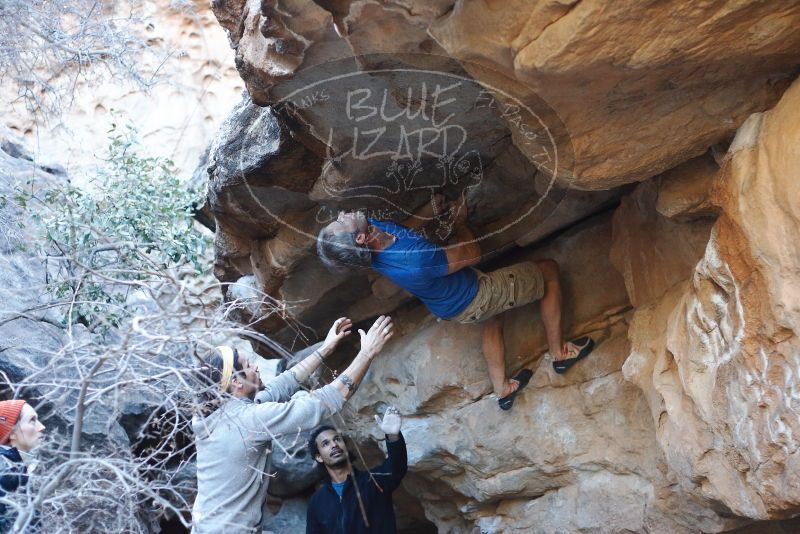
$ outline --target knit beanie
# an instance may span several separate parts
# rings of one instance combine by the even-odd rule
[[[17,422],[23,407],[27,402],[23,400],[8,400],[4,401],[0,401],[0,445],[6,445],[13,428]]]

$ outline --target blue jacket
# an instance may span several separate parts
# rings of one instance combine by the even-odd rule
[[[306,534],[392,534],[396,532],[395,518],[392,500],[392,493],[400,484],[407,470],[407,453],[404,439],[401,433],[398,440],[392,443],[387,441],[388,458],[379,466],[366,472],[356,470],[348,477],[341,499],[333,488],[329,479],[314,494],[310,500],[307,515]],[[353,484],[354,479],[358,485],[370,527],[366,527],[363,520]]]
[[[11,506],[5,504],[1,501],[8,493],[15,492],[26,485],[28,481],[28,473],[18,450],[12,447],[0,446],[0,533],[5,533],[10,531],[16,518],[16,514]]]

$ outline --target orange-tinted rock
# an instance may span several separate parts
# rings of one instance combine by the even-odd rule
[[[648,399],[668,466],[687,491],[741,516],[764,519],[789,517],[800,508],[800,486],[797,479],[800,423],[797,388],[800,370],[800,309],[798,305],[800,242],[795,238],[800,224],[800,203],[796,170],[800,164],[800,85],[796,82],[772,111],[751,117],[738,133],[717,182],[714,199],[722,211],[708,245],[689,282],[674,288],[666,297],[636,312],[630,331],[633,352],[623,368],[627,377],[640,386]]]
[[[647,304],[663,295],[673,285],[688,278],[702,255],[709,237],[713,219],[701,219],[689,222],[676,222],[668,219],[656,211],[656,200],[660,197],[659,182],[652,180],[637,186],[634,192],[622,199],[621,205],[616,211],[614,217],[614,241],[611,251],[611,259],[624,276],[632,305],[637,307]]]
[[[429,31],[451,56],[488,65],[514,77],[530,91],[545,99],[561,118],[570,133],[575,155],[573,187],[600,189],[653,176],[698,154],[729,135],[753,112],[770,108],[793,78],[800,49],[800,6],[794,3],[744,3],[733,5],[722,0],[702,3],[675,1],[654,4],[634,1],[516,0],[500,2],[456,2],[453,11],[433,24]]]
[[[715,217],[717,212],[710,200],[711,187],[719,171],[719,167],[710,153],[690,160],[667,171],[660,176],[658,188],[658,197],[656,203],[656,211],[662,215],[673,220],[682,221],[692,220],[703,217]]]

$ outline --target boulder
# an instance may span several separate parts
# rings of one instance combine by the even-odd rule
[[[264,305],[242,307],[242,319],[279,341],[290,345],[298,338],[296,322],[306,324],[315,337],[328,328],[328,316],[347,314],[357,321],[391,311],[409,299],[405,294],[360,272],[347,275],[330,273],[315,256],[315,239],[321,227],[331,221],[339,210],[363,209],[371,217],[402,220],[409,217],[438,191],[453,199],[465,196],[471,209],[470,221],[487,259],[519,245],[533,244],[614,204],[624,191],[580,192],[558,185],[552,172],[529,161],[510,140],[511,134],[490,106],[479,106],[475,113],[470,103],[483,100],[481,86],[462,76],[451,84],[450,71],[398,79],[397,70],[388,68],[372,72],[346,71],[360,97],[357,109],[349,120],[345,117],[355,107],[350,92],[339,89],[329,70],[304,71],[302,77],[275,86],[274,92],[283,94],[293,88],[307,95],[289,106],[290,99],[270,107],[259,108],[245,96],[221,128],[209,154],[207,170],[209,176],[208,205],[216,220],[215,274],[220,281],[248,286]],[[452,236],[452,221],[446,216],[428,223],[424,231],[435,241],[444,242]],[[304,98],[316,98],[309,87],[321,87],[325,97],[306,105]],[[431,104],[421,104],[416,98],[427,93],[440,91]],[[225,298],[233,301],[242,292],[229,286]],[[270,298],[287,303],[278,315]],[[396,157],[398,152],[416,151],[414,158]],[[337,63],[329,69],[346,68]]]
[[[632,304],[636,307],[642,306],[661,296],[673,285],[688,278],[704,251],[715,219],[705,218],[684,222],[671,220],[657,212],[657,201],[665,199],[658,180],[655,179],[638,185],[633,193],[624,197],[619,208],[614,213],[614,230],[611,260],[625,278],[627,290]]]
[[[270,237],[274,235],[287,212],[308,210],[314,205],[305,195],[319,175],[321,162],[300,145],[292,140],[287,129],[271,108],[261,108],[253,104],[245,94],[241,101],[222,124],[211,146],[207,168],[209,179],[208,195],[211,211],[220,219],[219,214],[224,213],[224,225],[230,234],[243,234],[255,237]]]
[[[772,111],[751,116],[737,134],[716,181],[713,200],[722,213],[713,228],[709,242],[689,278],[652,303],[636,311],[630,328],[631,354],[623,368],[626,378],[639,386],[647,397],[660,444],[673,477],[686,491],[729,514],[758,519],[779,519],[793,516],[800,510],[796,479],[798,418],[795,408],[795,387],[800,351],[800,309],[797,304],[799,251],[795,237],[800,219],[795,168],[798,164],[798,103],[800,99],[800,84],[795,83]]]
[[[306,500],[301,498],[294,498],[290,499],[285,499],[280,502],[280,507],[277,512],[266,519],[264,523],[263,534],[304,534],[306,531],[306,516],[308,504]]]
[[[617,1],[612,7],[601,1],[517,0],[493,4],[446,0],[434,2],[396,1],[313,2],[309,0],[215,1],[214,10],[235,45],[237,66],[254,101],[261,105],[277,102],[278,86],[307,70],[354,56],[361,66],[410,65],[433,61],[439,71],[457,70],[436,58],[454,58],[476,79],[502,90],[515,87],[516,97],[533,94],[547,102],[566,127],[574,154],[574,167],[564,175],[574,187],[604,190],[619,184],[645,179],[679,164],[729,136],[752,113],[773,106],[794,75],[800,39],[793,30],[800,18],[800,8],[793,4],[729,4],[718,0],[699,5],[673,1],[655,5]],[[526,144],[524,135],[512,127],[515,144],[534,162],[540,147]],[[505,107],[500,121],[515,122],[509,107]]]
[[[16,395],[29,401],[40,413],[51,432],[68,435],[75,420],[77,390],[67,386],[80,378],[79,369],[68,366],[51,366],[51,361],[65,350],[67,343],[81,344],[91,342],[93,337],[82,324],[75,325],[68,333],[63,324],[61,315],[49,305],[52,301],[44,288],[47,280],[45,264],[35,248],[36,235],[28,213],[15,199],[21,190],[32,193],[65,186],[68,180],[60,166],[35,161],[21,140],[3,127],[0,134],[0,302],[5,303],[0,315],[0,375],[2,382],[0,389],[4,399]],[[84,447],[104,449],[130,446],[127,435],[116,421],[110,408],[96,404],[87,411],[83,422],[82,437]],[[18,391],[9,388],[10,383],[22,388]]]
[[[663,173],[660,177],[658,187],[658,197],[656,203],[656,211],[669,219],[683,221],[706,217],[714,217],[718,214],[711,202],[710,195],[712,185],[719,171],[719,167],[712,150],[700,157],[694,158]]]
[[[587,189],[605,189],[618,184],[649,178],[686,160],[729,136],[751,113],[770,108],[795,76],[800,37],[793,29],[800,20],[800,7],[794,4],[731,4],[719,0],[700,4],[675,1],[657,3],[560,0],[517,0],[498,3],[455,1],[452,10],[431,24],[428,31],[450,56],[464,60],[465,68],[479,77],[486,72],[471,65],[476,63],[505,73],[548,102],[569,130],[575,157],[572,186]]]
[[[392,312],[397,331],[344,411],[350,435],[363,451],[374,451],[380,436],[372,417],[392,403],[403,413],[410,469],[403,486],[441,532],[746,532],[791,530],[800,508],[797,443],[800,259],[796,236],[800,221],[795,169],[800,165],[800,82],[792,83],[798,67],[800,7],[794,3],[534,1],[476,2],[250,0],[214,4],[238,48],[237,64],[254,106],[230,120],[226,144],[245,154],[246,181],[238,163],[211,178],[216,192],[219,279],[241,282],[244,289],[227,297],[275,298],[280,314],[248,308],[242,317],[294,350],[313,343],[342,314],[365,326],[378,314]],[[314,257],[314,235],[340,209],[363,209],[371,215],[401,221],[437,191],[469,199],[471,221],[487,257],[478,268],[488,270],[518,261],[555,258],[561,266],[567,336],[591,335],[599,342],[593,354],[564,375],[554,374],[536,304],[505,313],[507,372],[529,366],[536,373],[509,413],[498,410],[481,353],[481,327],[435,320],[420,303],[375,273],[331,274]],[[437,116],[422,114],[446,95],[444,79],[455,80],[452,118],[467,134],[456,158],[433,150],[412,154],[406,133],[428,129]],[[328,363],[335,372],[344,369],[355,347],[347,344]],[[281,223],[258,217],[254,198],[280,212]],[[246,144],[244,133],[268,130],[270,142]],[[263,196],[247,193],[246,180],[258,180]],[[442,122],[434,144],[444,145]]]

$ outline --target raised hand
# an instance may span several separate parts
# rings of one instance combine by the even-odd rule
[[[384,433],[385,435],[394,437],[398,435],[400,431],[402,422],[401,417],[397,408],[391,406],[386,409],[382,420],[378,415],[375,415],[375,419]]]
[[[330,354],[342,339],[351,333],[352,322],[349,318],[341,317],[335,321],[330,329],[322,346],[321,349],[324,355]]]
[[[455,200],[449,203],[450,215],[454,224],[461,224],[466,223],[468,214],[468,207],[465,192],[462,192],[457,200]]]
[[[449,203],[447,199],[443,194],[439,193],[434,193],[431,199],[431,205],[433,216],[437,217],[443,214],[447,211],[449,207]]]
[[[387,316],[380,316],[366,334],[362,329],[358,329],[361,337],[361,352],[371,358],[377,355],[386,343],[393,335],[393,325],[391,317]]]

